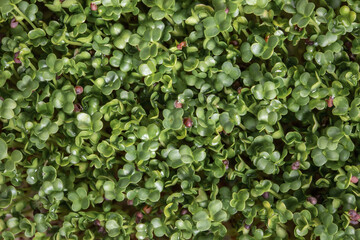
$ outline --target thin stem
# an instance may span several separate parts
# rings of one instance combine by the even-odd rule
[[[221,33],[225,39],[226,40],[230,39],[229,33],[225,31],[222,31]]]
[[[19,132],[20,132],[24,131],[20,129],[20,128],[16,126],[13,126],[9,127],[10,129],[15,130]],[[16,141],[15,144],[11,144],[11,147],[20,147],[24,148],[24,145],[22,144],[16,144]]]
[[[165,47],[165,46],[158,42],[155,42],[155,45],[156,43],[158,47],[159,47],[165,51],[169,51],[168,48]]]
[[[245,30],[247,29],[242,29],[242,31],[247,38],[248,38],[249,35],[247,31]]]
[[[173,20],[172,20],[168,14],[166,14],[165,17],[174,27],[175,24]]]
[[[238,125],[245,131],[246,131],[246,127],[241,123]]]
[[[239,13],[242,17],[244,14],[244,13],[242,5],[238,4]]]
[[[321,31],[321,30],[317,22],[315,22],[317,21],[311,18],[310,21],[310,22],[315,28],[318,33],[322,32]]]
[[[327,88],[327,85],[323,83],[319,76],[317,72],[315,70],[315,75],[317,79],[321,84],[322,87]]]
[[[108,133],[103,131],[101,131],[101,135],[105,137],[109,138],[112,136]]]
[[[22,22],[24,21],[19,20],[21,21],[18,21],[26,31],[29,31],[27,26]],[[14,17],[16,17],[16,15],[12,12],[11,12]]]
[[[38,59],[34,58],[31,59],[37,64],[38,63]]]
[[[247,111],[251,113],[256,116],[257,114],[254,113],[251,109],[247,107]]]
[[[277,193],[271,189],[268,191],[277,198],[280,199],[282,199],[282,197]]]
[[[110,101],[113,99],[111,95],[106,95],[107,99]]]
[[[10,76],[12,77],[7,80],[7,82],[8,80],[10,84],[11,83],[15,85],[16,86],[18,79],[17,80],[16,76]]]
[[[238,54],[241,55],[241,51],[235,48],[231,50],[234,51]]]
[[[34,29],[37,28],[27,16],[23,14],[21,10],[14,4],[13,3],[14,10],[29,23]]]
[[[37,70],[30,60],[29,61],[29,65],[34,72],[38,71]]]
[[[28,32],[29,31],[27,26],[21,21],[19,21],[19,22],[24,29]]]
[[[97,30],[97,34],[99,34],[103,37],[107,37],[106,36],[103,32],[98,29]],[[87,30],[88,30],[88,29],[87,28]],[[90,31],[89,30],[89,32],[90,32]]]
[[[70,40],[66,40],[64,41],[70,45],[81,46],[83,46],[83,43],[71,41]]]
[[[13,72],[17,78],[18,79],[20,79],[20,77],[15,69],[14,65],[12,63],[11,66],[10,66]]]
[[[333,72],[330,72],[331,75],[337,80],[338,80],[338,76]]]
[[[57,81],[55,76],[53,79],[53,83],[56,90],[57,88]]]
[[[282,45],[281,47],[282,49],[286,54],[287,55],[288,55],[288,51],[285,46],[286,45]]]
[[[85,11],[82,5],[80,4],[77,5],[81,8],[81,9],[84,14],[85,14]]]
[[[354,188],[358,189],[358,186],[355,184],[350,182],[350,186],[354,187]]]

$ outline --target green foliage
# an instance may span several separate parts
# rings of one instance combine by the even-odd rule
[[[71,209],[74,211],[78,211],[82,209],[86,209],[88,208],[90,204],[86,189],[85,189],[81,187],[77,189],[76,190],[76,191],[69,192],[68,197],[68,198],[72,203]]]
[[[323,1],[301,0],[207,0],[201,1],[181,0],[95,0],[90,1],[68,0],[0,0],[0,239],[12,240],[17,239],[106,239],[130,240],[135,239],[205,240],[236,239],[240,240],[285,239],[360,239],[359,221],[360,197],[360,159],[359,155],[360,109],[359,83],[360,77],[360,3],[354,0],[329,0]]]
[[[261,36],[256,35],[255,38],[256,43],[253,43],[251,46],[251,51],[255,56],[260,57],[263,59],[268,59],[273,55],[274,51],[274,49],[277,45],[279,41],[278,37],[274,35],[270,36],[267,41],[260,37]]]

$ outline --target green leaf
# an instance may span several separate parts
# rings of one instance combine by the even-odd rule
[[[56,179],[57,175],[56,169],[52,166],[45,166],[44,168],[43,166],[42,173],[43,171],[42,177],[43,175],[43,180],[46,181],[52,182]]]
[[[45,37],[46,36],[46,32],[42,29],[38,28],[31,30],[28,34],[29,39],[37,39],[43,37]]]
[[[327,161],[326,157],[324,155],[320,149],[316,149],[312,151],[311,156],[313,160],[315,165],[319,167],[325,164]]]
[[[102,141],[99,145],[98,143],[97,149],[99,153],[103,156],[108,158],[108,157],[112,156],[115,152],[114,148],[111,146],[110,145],[107,141]]]
[[[333,103],[335,107],[332,112],[335,115],[344,115],[348,112],[349,106],[348,101],[345,97],[339,96],[341,97],[335,97],[333,101]]]
[[[6,119],[10,119],[14,117],[14,113],[13,109],[15,109],[17,105],[15,101],[12,99],[8,98],[3,101],[0,100],[0,117]]]
[[[246,63],[250,62],[253,56],[252,49],[251,51],[251,46],[248,42],[244,42],[244,44],[243,42],[240,48],[242,61]],[[257,47],[255,47],[254,51],[256,52],[259,51],[259,50],[255,48]]]
[[[219,200],[214,200],[210,202],[208,206],[209,212],[211,216],[213,216],[222,209],[222,205],[223,206],[221,201]]]
[[[183,120],[182,117],[184,113],[183,109],[177,109],[171,110],[165,109],[163,112],[164,119],[163,124],[164,128],[169,129],[177,130],[181,128],[183,124]]]
[[[261,43],[255,43],[251,45],[251,51],[254,55],[258,57],[262,55],[264,51],[264,47],[261,45],[259,44]]]
[[[260,183],[256,184],[255,187],[256,188],[251,189],[251,194],[253,197],[257,197],[261,196],[264,192],[268,192],[270,189],[272,185],[271,181],[267,180],[261,180]]]
[[[232,132],[233,129],[235,125],[232,122],[230,118],[230,117],[229,113],[225,112],[220,115],[220,120],[219,118],[220,123],[223,127],[225,132],[228,133]]]
[[[199,64],[199,60],[194,57],[189,57],[189,58],[185,60],[183,64],[184,68],[184,70],[188,72],[192,71],[197,68],[198,64]]]
[[[277,45],[279,41],[279,38],[277,36],[273,35],[271,35],[268,39],[268,40],[267,44],[269,48],[274,49]]]
[[[86,20],[86,15],[82,13],[78,13],[80,14],[73,14],[70,18],[70,26],[74,27],[75,26],[85,22]]]
[[[6,142],[2,139],[0,137],[0,160],[1,160],[7,157],[8,156],[7,153],[8,148]]]
[[[155,7],[151,9],[150,13],[153,19],[156,20],[160,20],[164,18],[166,14],[166,13],[159,8],[157,7]]]
[[[234,207],[235,208],[239,211],[243,211],[245,208],[247,199],[248,199],[250,195],[247,189],[243,189],[236,193],[233,193],[232,198],[232,200],[230,202],[230,206]]]
[[[307,16],[311,16],[311,15],[315,8],[315,4],[311,2],[311,3],[306,4],[305,10],[304,11],[304,15]]]
[[[114,40],[114,46],[118,48],[119,49],[123,49],[127,46],[125,45],[129,42],[132,32],[128,30],[123,30],[125,31],[122,31],[120,35]]]
[[[206,231],[211,228],[211,223],[209,219],[208,219],[209,217],[205,211],[198,211],[193,217],[193,219],[196,223],[197,221],[196,226],[199,231]]]
[[[211,226],[211,222],[208,220],[201,220],[197,222],[196,226],[199,231],[205,231],[209,230]]]
[[[108,231],[110,237],[115,237],[119,235],[120,233],[120,227],[118,223],[114,220],[111,220],[107,221],[105,226],[107,231]]]
[[[79,113],[77,116],[77,123],[78,121],[77,127],[82,130],[87,130],[91,128],[91,119],[90,115],[89,115],[86,113]]]
[[[139,71],[142,76],[147,76],[152,74],[153,72],[151,68],[146,64],[141,64],[139,67]]]
[[[27,75],[25,75],[22,79],[22,80],[17,82],[17,85],[18,89],[22,91],[25,98],[30,97],[30,95],[33,93],[31,92],[37,89],[39,85],[38,81],[31,79],[31,77]]]
[[[206,31],[205,29],[204,33],[207,38],[211,38],[217,36],[220,32],[220,31],[217,26],[211,26],[213,27],[206,28]]]

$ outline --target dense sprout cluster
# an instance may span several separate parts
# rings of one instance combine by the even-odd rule
[[[202,240],[219,239],[360,239],[359,221],[360,191],[358,180],[360,176],[360,115],[359,74],[360,46],[360,2],[353,0],[208,0],[204,1],[192,0],[0,0],[0,7],[0,224],[1,239],[116,239],[120,240],[141,239]]]

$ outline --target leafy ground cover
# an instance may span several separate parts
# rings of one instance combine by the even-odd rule
[[[359,68],[360,40],[360,2],[353,0],[203,0],[96,0],[0,0],[0,233],[2,239],[116,239],[120,240],[143,239],[199,240],[220,239],[288,239],[353,240],[360,239],[359,221],[360,191],[358,180],[360,176],[360,124]]]

